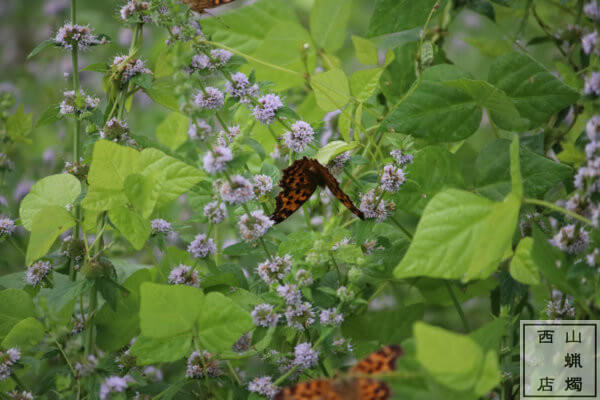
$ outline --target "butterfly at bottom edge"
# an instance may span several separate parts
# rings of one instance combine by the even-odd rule
[[[397,345],[390,345],[372,353],[354,365],[348,372],[348,376],[337,379],[318,379],[301,382],[295,385],[283,388],[274,398],[274,400],[389,400],[393,394],[387,384],[376,379],[376,374],[394,371],[397,358],[403,354],[403,349]],[[373,377],[364,377],[373,375]]]
[[[234,0],[183,0],[189,6],[191,10],[202,13],[207,9],[215,8],[219,6],[233,2]]]
[[[316,160],[305,157],[296,161],[290,166],[283,170],[283,174],[279,184],[282,190],[277,196],[275,210],[270,218],[277,224],[283,221],[291,215],[307,201],[318,187],[327,187],[332,193],[339,200],[351,211],[361,219],[365,219],[363,212],[356,207],[350,198],[341,188],[338,182],[328,169]]]

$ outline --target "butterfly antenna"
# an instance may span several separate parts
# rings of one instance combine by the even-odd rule
[[[225,23],[225,22],[221,16],[214,14],[211,12],[205,9],[204,11],[203,9],[203,13],[207,14],[219,21],[225,28],[231,30],[231,27]]]

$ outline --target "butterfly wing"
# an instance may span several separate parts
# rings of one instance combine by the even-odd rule
[[[226,4],[231,2],[235,0],[184,0],[185,3],[194,11],[201,13],[206,9],[213,8],[225,4]]]
[[[336,391],[332,380],[326,379],[316,379],[318,380],[313,380],[301,382],[295,385],[283,388],[274,398],[274,400],[347,400],[348,398],[341,395]]]
[[[395,365],[397,358],[403,354],[403,348],[397,345],[390,345],[382,348],[377,351],[372,353],[354,365],[350,370],[351,374],[369,375],[387,372],[395,370]]]
[[[319,166],[319,172],[321,176],[322,181],[336,197],[339,200],[351,211],[356,215],[362,220],[366,219],[363,212],[356,207],[353,203],[349,196],[342,190],[337,180],[330,172],[326,167],[322,165],[317,162]]]
[[[278,195],[276,199],[276,207],[274,212],[270,217],[276,224],[281,222],[287,218],[307,201],[316,189],[317,183],[310,174],[309,169],[310,160],[305,158],[295,161],[292,165],[285,169],[279,184],[282,190]]]

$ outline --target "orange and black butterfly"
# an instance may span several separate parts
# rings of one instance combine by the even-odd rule
[[[341,189],[337,180],[326,167],[320,164],[317,160],[305,157],[296,161],[290,166],[283,171],[283,175],[279,184],[282,189],[276,199],[276,207],[274,212],[270,217],[276,224],[281,222],[291,215],[306,202],[318,187],[323,187],[327,186],[332,193],[350,210],[360,218],[364,220],[364,214],[353,203],[347,194]]]
[[[197,12],[202,13],[207,9],[214,8],[234,1],[236,0],[183,0],[192,10]]]
[[[348,372],[346,377],[335,379],[321,379],[306,381],[283,389],[275,396],[274,400],[387,400],[391,398],[391,390],[385,382],[378,381],[374,375],[395,370],[396,359],[404,353],[399,345],[392,345],[383,348],[371,354],[353,366]]]

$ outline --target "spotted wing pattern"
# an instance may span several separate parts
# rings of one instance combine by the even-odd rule
[[[289,167],[284,170],[279,184],[282,189],[276,199],[276,207],[271,219],[276,223],[280,223],[288,217],[300,207],[311,196],[318,186],[327,186],[334,195],[349,209],[360,218],[364,220],[364,214],[354,205],[349,197],[340,187],[335,177],[331,174],[327,168],[322,165],[316,160],[305,157],[296,161]]]
[[[218,7],[218,6],[229,3],[236,0],[184,0],[187,5],[194,11],[201,13],[206,9]]]
[[[276,207],[274,212],[270,218],[276,223],[280,223],[288,217],[306,202],[315,191],[318,183],[311,172],[311,160],[305,158],[295,161],[292,165],[285,169],[279,184],[282,190],[278,195],[276,199]]]
[[[389,400],[391,396],[391,391],[386,383],[373,379],[361,377],[352,379],[351,375],[370,375],[394,370],[396,359],[403,354],[402,347],[395,345],[383,348],[369,355],[350,369],[349,374],[351,378],[331,379],[321,379],[302,382],[283,389],[276,395],[275,400]]]

